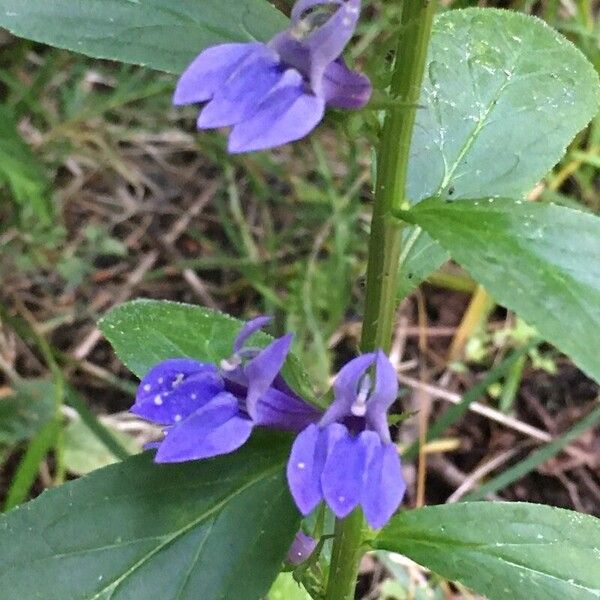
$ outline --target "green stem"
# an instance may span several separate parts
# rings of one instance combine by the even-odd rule
[[[363,515],[361,509],[357,508],[348,516],[344,519],[336,519],[331,564],[326,595],[326,600],[353,600],[359,564],[362,552]]]
[[[407,0],[404,4],[402,19],[403,34],[400,38],[396,55],[397,59],[392,79],[390,92],[393,99],[405,103],[404,107],[393,107],[387,113],[383,128],[378,155],[377,179],[370,237],[365,308],[362,336],[362,350],[367,351],[380,347],[387,351],[391,341],[396,305],[403,228],[391,216],[391,211],[408,208],[409,204],[406,194],[406,185],[410,147],[425,65],[435,6],[435,2],[426,0]]]
[[[410,146],[426,60],[435,7],[435,0],[404,0],[401,29],[403,33],[399,40],[390,91],[393,100],[399,103],[388,110],[383,127],[378,155],[377,176],[369,248],[366,295],[361,348],[366,352],[379,348],[389,351],[395,315],[403,229],[400,221],[392,218],[391,213],[410,206],[406,194],[406,184]],[[336,521],[331,566],[325,600],[353,600],[359,562],[362,552],[362,534],[364,522],[362,511],[358,509],[344,519]]]

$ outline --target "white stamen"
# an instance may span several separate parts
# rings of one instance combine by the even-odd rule
[[[352,415],[358,417],[364,417],[366,413],[366,403],[367,402],[363,401],[361,403],[359,398],[357,398],[357,401],[352,405],[351,410]]]
[[[220,365],[221,369],[226,372],[232,371],[238,368],[242,364],[242,360],[239,354],[235,352],[229,359],[225,359],[221,360]]]
[[[364,417],[366,413],[367,406],[366,406],[370,391],[371,385],[371,379],[367,374],[361,382],[360,386],[359,391],[355,400],[351,407],[351,412],[353,416],[360,417]]]
[[[175,378],[172,384],[172,388],[175,388],[183,382],[184,378],[185,377],[183,373],[178,373]]]
[[[346,500],[345,496],[341,496],[343,495],[339,496],[338,497],[338,501],[343,504]]]
[[[180,414],[176,414],[174,417],[174,421],[176,422],[180,422],[182,420],[182,416]]]
[[[197,398],[197,394],[196,393],[192,393],[191,395],[191,399],[194,400],[198,399]]]
[[[165,383],[164,382],[164,378],[162,377],[161,377],[158,379],[158,383],[161,384]]]
[[[297,465],[298,469],[302,470],[305,469],[306,466],[304,462],[298,462]]]
[[[163,404],[163,401],[161,396],[160,394],[155,396],[154,401],[155,405],[159,406]]]
[[[352,19],[345,17],[342,21],[342,25],[345,27],[350,27],[352,24]]]
[[[146,392],[149,392],[151,390],[151,386],[150,384],[146,384],[143,386],[143,390]]]
[[[360,11],[359,10],[357,7],[347,4],[345,8],[346,12],[350,14],[356,14]]]
[[[298,40],[301,40],[305,38],[311,30],[311,25],[306,21],[301,21],[295,25],[295,27],[290,30],[291,36]]]

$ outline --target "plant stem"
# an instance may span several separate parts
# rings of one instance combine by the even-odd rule
[[[363,514],[361,509],[357,508],[344,519],[336,519],[331,564],[326,595],[326,600],[353,600],[359,563],[362,553]]]
[[[389,351],[396,306],[400,258],[403,230],[391,217],[392,211],[410,207],[406,192],[409,155],[413,129],[422,81],[435,6],[435,2],[426,0],[405,0],[402,17],[402,32],[396,54],[397,58],[392,79],[390,91],[392,99],[402,102],[406,106],[390,108],[385,118],[378,155],[377,178],[369,248],[365,310],[362,335],[362,349],[367,352],[379,347]]]
[[[435,0],[404,0],[400,35],[390,90],[392,99],[399,103],[388,110],[383,127],[378,154],[377,176],[369,248],[366,295],[361,348],[366,352],[379,348],[389,352],[396,309],[399,268],[403,229],[397,220],[391,217],[392,211],[407,208],[406,186],[410,146],[426,60],[435,7]],[[359,562],[362,552],[362,534],[364,521],[361,509],[357,509],[346,518],[336,521],[331,566],[325,600],[353,600]]]

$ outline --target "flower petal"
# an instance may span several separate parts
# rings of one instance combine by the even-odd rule
[[[323,495],[328,505],[338,518],[344,518],[359,504],[361,500],[368,455],[368,446],[365,439],[361,436],[352,436],[347,433],[336,442],[328,456],[322,473],[321,480]]]
[[[287,555],[286,561],[290,564],[296,566],[300,565],[307,560],[316,548],[318,543],[317,540],[306,534],[302,531],[299,531],[296,535]]]
[[[322,94],[322,84],[323,76],[328,65],[340,57],[344,49],[352,37],[356,28],[360,14],[361,0],[324,0],[320,2],[316,0],[300,0],[296,5],[292,14],[293,21],[298,24],[305,12],[317,5],[336,4],[340,6],[331,17],[323,24],[310,33],[303,41],[305,46],[309,48],[311,59],[311,70],[310,79],[312,88],[318,96]]]
[[[387,356],[382,350],[378,350],[376,354],[376,361],[375,365],[376,369],[375,382],[374,390],[369,399],[370,404],[375,404],[380,405],[387,410],[393,403],[396,399],[398,394],[398,377],[395,369]]]
[[[246,400],[246,409],[253,420],[257,417],[257,403],[259,399],[267,390],[271,385],[282,368],[290,348],[293,336],[289,334],[277,339],[264,349],[244,367],[244,373],[248,381],[248,390]]]
[[[334,383],[334,401],[326,412],[321,421],[321,426],[326,426],[347,416],[351,415],[351,408],[356,399],[358,391],[358,386],[361,379],[375,360],[375,353],[367,353],[349,361],[339,372]]]
[[[298,71],[307,82],[310,78],[311,56],[310,50],[303,42],[288,29],[279,33],[269,42],[269,46],[277,53],[281,60],[281,63]]]
[[[346,428],[338,424],[334,424],[325,429],[320,429],[317,425],[311,424],[297,436],[292,447],[287,467],[287,478],[290,491],[301,513],[307,515],[316,507],[323,497],[321,482],[322,473],[328,453],[333,444],[343,436],[347,434]]]
[[[234,341],[233,348],[234,353],[239,351],[245,343],[248,338],[256,332],[260,330],[272,320],[272,318],[268,316],[259,316],[247,322],[240,331]]]
[[[390,442],[389,429],[387,419],[387,411],[396,399],[398,394],[398,384],[397,373],[388,358],[382,350],[377,350],[375,383],[374,390],[368,400],[366,417],[369,427],[376,431],[384,442]]]
[[[237,153],[261,150],[272,148],[297,140],[305,136],[317,126],[323,118],[325,107],[325,103],[323,99],[306,92],[304,84],[299,73],[293,70],[288,70],[284,75],[282,82],[262,103],[258,111],[249,119],[235,125],[229,139],[229,152]]]
[[[136,402],[130,410],[135,414],[152,422],[165,425],[175,424],[202,406],[223,390],[223,383],[214,365],[202,363],[189,359],[170,359],[160,363],[154,367],[150,371],[141,381],[136,394]]]
[[[271,92],[283,77],[283,71],[278,64],[279,60],[276,54],[265,45],[260,52],[256,51],[243,62],[222,86],[216,90],[212,99],[205,107],[200,114],[197,123],[198,129],[208,129],[234,125],[253,116],[257,111],[261,103]]]
[[[148,450],[157,449],[159,448],[162,441],[153,441],[144,444],[143,447],[144,450]]]
[[[396,447],[392,444],[381,444],[374,447],[367,468],[367,476],[363,491],[361,503],[367,520],[370,526],[377,529],[383,527],[389,520],[400,504],[406,490],[406,484],[403,477],[400,460]],[[368,433],[375,435],[371,432],[365,432],[361,435]]]
[[[252,422],[248,419],[240,416],[237,399],[231,394],[225,392],[220,394],[207,404],[168,431],[155,457],[156,463],[179,462],[207,458],[232,452],[244,444],[250,436],[253,426]]]
[[[323,5],[332,4],[341,6],[345,3],[344,0],[298,0],[293,6],[290,17],[293,25],[295,26],[300,25],[303,18],[308,11],[314,7],[323,6]]]
[[[188,66],[179,79],[172,103],[177,106],[182,105],[203,102],[210,99],[217,89],[221,87],[247,57],[265,45],[260,43],[237,43],[233,44],[223,44],[207,48]]]
[[[320,479],[325,457],[317,454],[317,449],[321,430],[314,424],[309,426],[296,437],[292,447],[287,467],[287,478],[290,491],[301,513],[306,516],[315,508],[322,498]]]
[[[259,398],[256,407],[256,416],[254,420],[255,424],[258,425],[292,431],[301,431],[309,425],[316,422],[320,418],[321,413],[311,405],[301,399],[271,387]]]
[[[322,85],[323,93],[327,106],[335,108],[352,109],[358,109],[364,107],[368,102],[372,93],[372,86],[368,77],[361,73],[349,69],[341,59],[331,63],[327,66],[323,76]]]

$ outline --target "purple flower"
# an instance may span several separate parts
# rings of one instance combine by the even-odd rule
[[[353,359],[340,371],[334,385],[334,401],[317,424],[311,424],[299,434],[293,445],[287,469],[289,487],[298,507],[304,515],[309,514],[323,498],[336,516],[342,519],[358,506],[362,507],[368,522],[373,528],[380,528],[388,521],[401,502],[406,488],[396,447],[391,441],[387,420],[387,411],[397,397],[398,385],[395,370],[384,353],[379,351]],[[376,370],[374,385],[367,371],[374,365]]]
[[[369,100],[372,88],[367,77],[348,68],[340,56],[354,33],[360,13],[360,0],[298,0],[292,11],[290,28],[278,34],[268,43],[239,43],[216,45],[205,50],[189,65],[178,82],[173,101],[177,105],[208,102],[200,114],[197,123],[198,130],[232,126],[229,142],[229,152],[236,153],[260,150],[275,147],[302,138],[315,128],[322,119],[326,107],[355,109],[364,106]],[[337,8],[329,16],[314,8],[333,5]]]
[[[317,540],[306,534],[300,530],[296,535],[287,555],[287,562],[292,565],[297,566],[303,563],[309,558],[316,548],[318,544]]]
[[[279,374],[290,348],[292,336],[288,335],[275,340],[264,349],[244,345],[247,339],[271,319],[260,317],[246,323],[234,342],[232,356],[218,366],[184,358],[169,359],[158,364],[142,379],[131,412],[152,422],[165,426],[165,438],[153,446],[158,448],[155,462],[180,462],[211,457],[234,451],[246,442],[255,426],[265,426],[294,431],[299,431],[318,418],[318,412],[294,393],[285,383]]]

